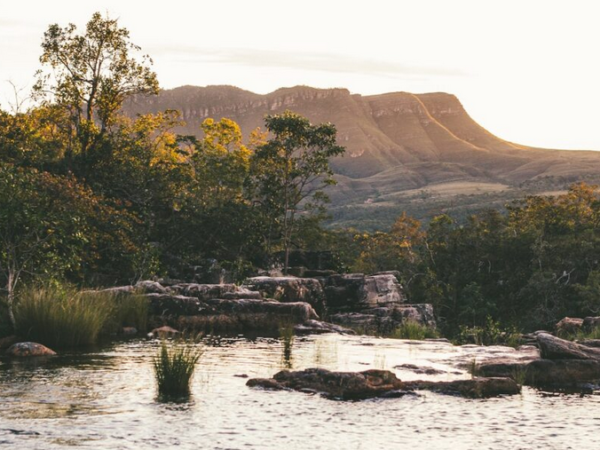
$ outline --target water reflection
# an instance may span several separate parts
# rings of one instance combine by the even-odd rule
[[[295,392],[272,392],[247,388],[241,374],[251,377],[270,377],[286,363],[295,369],[318,367],[340,370],[392,369],[402,379],[420,378],[451,379],[470,377],[463,367],[475,357],[479,363],[489,357],[507,355],[513,349],[456,347],[443,343],[402,341],[362,337],[324,335],[294,338],[287,349],[283,338],[235,338],[205,339],[206,351],[199,363],[192,384],[192,395],[187,399],[157,398],[152,362],[158,343],[142,341],[127,341],[88,353],[75,353],[44,360],[2,360],[0,368],[0,445],[21,449],[61,449],[83,446],[94,448],[228,448],[273,449],[402,448],[505,449],[574,448],[589,450],[600,448],[597,430],[600,423],[600,396],[559,395],[548,396],[530,388],[524,389],[522,396],[476,401],[425,393],[418,397],[349,403],[332,401]],[[431,374],[415,373],[410,367],[436,368]]]

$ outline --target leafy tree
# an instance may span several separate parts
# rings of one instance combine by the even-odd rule
[[[85,270],[96,271],[98,261],[104,267],[114,265],[115,270],[124,269],[118,263],[118,259],[133,250],[127,235],[127,222],[112,208],[106,205],[88,189],[84,187],[72,177],[57,176],[34,169],[19,168],[6,164],[0,167],[0,275],[7,293],[10,319],[14,327],[13,309],[16,289],[23,277],[59,277],[74,275],[79,279],[83,278]]]
[[[71,132],[69,146],[70,151],[78,149],[84,156],[95,142],[102,137],[108,128],[114,124],[118,112],[127,98],[137,94],[158,94],[158,83],[155,73],[150,70],[151,59],[143,55],[139,60],[131,54],[139,52],[140,48],[129,41],[129,30],[119,27],[117,20],[95,13],[87,24],[85,34],[78,34],[76,25],[70,24],[64,28],[56,24],[50,25],[44,36],[40,61],[45,67],[39,71],[34,90],[38,97],[52,102],[69,115]]]
[[[286,273],[289,265],[289,254],[299,215],[303,213],[318,212],[327,198],[323,191],[324,187],[334,184],[333,172],[329,164],[330,158],[343,154],[346,149],[336,144],[336,130],[333,124],[312,125],[309,120],[290,111],[285,111],[282,115],[268,115],[265,120],[266,128],[271,135],[270,139],[256,150],[253,160],[253,172],[256,177],[257,193],[264,210],[271,219],[271,230],[280,233],[285,256],[284,269]]]

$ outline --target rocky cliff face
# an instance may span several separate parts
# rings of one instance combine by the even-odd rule
[[[600,152],[579,152],[536,149],[508,142],[491,134],[472,119],[455,96],[444,93],[415,94],[400,92],[369,96],[354,95],[345,89],[318,89],[302,86],[280,89],[266,95],[260,95],[230,86],[200,87],[186,86],[175,89],[162,91],[159,96],[151,98],[136,98],[125,107],[128,114],[155,112],[166,109],[180,110],[186,123],[179,131],[188,134],[200,134],[200,125],[204,119],[211,117],[217,120],[225,116],[239,123],[245,135],[257,127],[264,127],[264,116],[290,109],[309,118],[313,123],[332,122],[338,129],[338,142],[347,148],[346,156],[335,159],[332,164],[338,176],[339,185],[330,192],[334,205],[361,203],[369,198],[383,198],[406,190],[423,189],[443,183],[462,182],[514,186],[521,182],[544,177],[561,177],[575,180],[600,172]]]

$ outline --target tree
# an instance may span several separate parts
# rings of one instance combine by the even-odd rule
[[[33,278],[42,276],[48,278],[60,278],[70,275],[82,280],[86,271],[96,272],[98,262],[105,267],[111,267],[116,271],[122,271],[121,261],[124,256],[135,253],[135,249],[131,243],[128,227],[128,217],[106,204],[90,190],[82,185],[72,176],[58,176],[28,168],[20,168],[7,164],[0,166],[0,279],[4,282],[11,322],[15,325],[13,310],[16,289],[23,277]]]
[[[72,140],[69,145],[72,152],[76,146],[83,156],[98,137],[102,137],[106,131],[114,122],[116,114],[128,97],[138,94],[158,94],[158,84],[156,74],[148,68],[152,62],[149,57],[143,56],[140,61],[131,55],[141,49],[129,41],[129,30],[119,27],[116,19],[103,18],[100,13],[95,13],[87,24],[85,34],[77,34],[77,28],[73,23],[63,28],[56,24],[50,25],[44,36],[40,61],[48,69],[38,71],[38,78],[34,88],[34,93],[44,100],[51,100],[69,113]]]
[[[258,187],[257,191],[262,204],[276,229],[280,232],[285,256],[284,269],[287,274],[289,262],[289,254],[298,214],[303,210],[307,212],[316,211],[328,200],[323,191],[326,186],[336,184],[329,163],[330,158],[343,154],[346,149],[336,144],[336,130],[333,124],[312,125],[309,120],[288,110],[280,115],[268,115],[265,120],[267,130],[271,133],[270,139],[256,150],[253,160]]]

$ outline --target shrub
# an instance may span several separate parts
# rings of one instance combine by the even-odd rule
[[[70,287],[52,285],[39,288],[29,288],[21,293],[15,313],[18,333],[27,338],[52,347],[74,347],[82,345],[88,345],[96,343],[100,332],[113,312],[115,305],[114,295],[101,293],[90,295]]]
[[[189,345],[181,342],[168,345],[166,341],[163,341],[159,350],[153,361],[156,380],[159,394],[168,396],[189,395],[190,391],[190,383],[194,373],[196,365],[203,353],[202,349],[198,347]]]
[[[409,320],[404,322],[394,330],[387,337],[398,339],[421,340],[429,338],[437,338],[439,336],[436,330],[432,328],[412,320]]]

